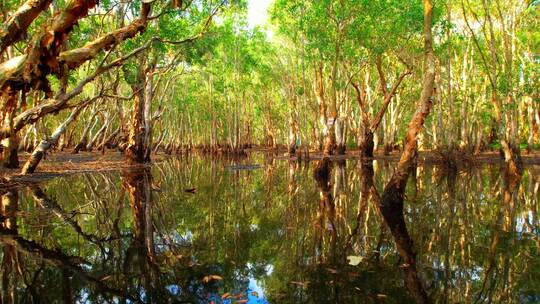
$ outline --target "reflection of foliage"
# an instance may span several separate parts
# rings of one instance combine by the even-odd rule
[[[335,164],[330,181],[335,210],[333,219],[319,204],[319,193],[310,168],[272,161],[259,170],[232,171],[226,168],[237,162],[194,159],[171,159],[153,168],[151,184],[146,184],[153,196],[147,213],[140,213],[145,223],[135,214],[124,174],[87,174],[52,180],[43,187],[48,203],[38,200],[39,195],[29,190],[20,191],[16,232],[22,239],[35,241],[34,250],[23,249],[20,242],[7,242],[6,230],[2,230],[2,267],[7,267],[10,247],[18,253],[17,263],[23,273],[1,271],[14,278],[10,284],[17,284],[21,301],[31,301],[39,296],[46,302],[59,301],[67,296],[82,301],[104,302],[119,297],[103,286],[147,302],[160,302],[172,299],[203,303],[210,297],[245,294],[251,278],[257,280],[271,303],[379,302],[396,303],[410,300],[403,282],[402,261],[396,251],[392,236],[383,227],[376,207],[370,200],[360,217],[358,213],[360,199],[359,172],[354,163],[348,163],[346,169]],[[533,193],[539,177],[527,170],[522,181],[522,189],[509,205],[503,205],[500,194],[501,180],[496,168],[488,166],[448,177],[439,168],[421,167],[415,180],[409,184],[405,209],[405,220],[417,254],[419,272],[435,301],[468,302],[479,296],[497,302],[533,302],[540,289],[538,234],[538,199]],[[375,182],[378,189],[391,172],[386,163],[376,166]],[[347,256],[361,257],[359,266],[348,265]],[[148,227],[152,233],[139,235],[135,227]],[[41,253],[46,249],[56,253],[56,260]],[[142,245],[152,239],[153,251]],[[498,239],[495,250],[489,250],[494,238]],[[79,257],[70,262],[61,255]],[[489,261],[496,261],[488,276]],[[196,188],[195,195],[183,190]],[[136,237],[146,239],[137,244]]]

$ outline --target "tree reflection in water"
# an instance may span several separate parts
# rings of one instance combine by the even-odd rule
[[[154,167],[116,173],[96,173],[65,177],[25,188],[3,189],[0,220],[2,303],[57,302],[180,302],[193,303],[249,301],[255,303],[299,303],[454,302],[533,303],[539,300],[540,280],[538,207],[540,180],[537,166],[527,166],[521,179],[512,179],[496,166],[487,164],[466,170],[420,165],[408,186],[404,205],[382,206],[379,194],[392,172],[392,166],[380,161],[364,163],[352,161],[288,162],[256,156],[243,164],[261,163],[263,168],[244,170],[237,161],[198,158],[170,159]]]

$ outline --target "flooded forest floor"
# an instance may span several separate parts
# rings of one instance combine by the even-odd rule
[[[412,175],[405,194],[406,204],[385,205],[380,202],[380,192],[395,170],[399,152],[388,155],[377,153],[373,162],[360,161],[356,151],[334,157],[325,174],[320,174],[321,154],[311,152],[309,160],[291,158],[284,152],[254,150],[241,157],[198,153],[176,155],[156,154],[149,165],[129,166],[120,152],[94,153],[56,153],[47,157],[36,173],[24,176],[17,170],[3,170],[0,182],[3,207],[0,220],[0,272],[6,279],[5,291],[11,290],[28,303],[40,298],[46,303],[57,303],[61,297],[71,303],[81,302],[202,303],[231,304],[310,303],[411,303],[422,297],[429,299],[418,303],[537,303],[540,299],[539,226],[540,152],[523,153],[524,174],[518,182],[510,184],[503,173],[504,163],[497,152],[487,152],[474,157],[425,151],[419,153],[417,170]]]
[[[58,152],[47,156],[39,167],[36,173],[24,176],[20,174],[20,169],[11,169],[3,168],[0,172],[1,183],[4,187],[11,183],[34,183],[65,175],[92,172],[117,171],[132,168],[146,167],[172,157],[184,157],[189,154],[176,154],[168,155],[163,153],[153,154],[152,163],[144,165],[128,165],[122,153],[117,151],[108,151],[104,152],[82,152],[75,154],[68,152]],[[459,170],[486,164],[494,164],[503,162],[498,151],[487,151],[477,155],[458,153],[452,155],[444,154],[438,151],[419,151],[418,164],[425,164],[447,166],[449,161],[453,161]],[[291,156],[284,150],[254,148],[245,151],[249,153],[263,154],[265,158],[286,161],[301,161],[305,162],[318,161],[324,158],[322,152],[310,152],[309,158],[302,158]],[[229,160],[239,164],[245,159],[249,159],[248,155],[236,155],[220,154],[216,155],[195,150],[190,153],[204,157]],[[540,165],[540,151],[522,151],[521,157],[524,165]],[[326,156],[332,161],[349,160],[360,160],[359,151],[355,150],[349,150],[343,155]],[[397,151],[386,155],[381,151],[376,151],[373,159],[391,162],[398,162],[401,153]],[[19,156],[19,161],[22,165],[30,155],[24,154]]]

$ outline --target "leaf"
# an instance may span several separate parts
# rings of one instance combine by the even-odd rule
[[[364,258],[361,256],[348,256],[347,258],[349,265],[356,266],[360,264]]]
[[[403,264],[398,267],[402,268],[406,268],[410,267],[410,264],[406,263]]]
[[[207,275],[209,276],[205,276],[202,280],[203,283],[208,283],[212,281],[216,281],[223,280],[223,278],[221,276],[217,275]]]
[[[108,275],[100,279],[100,281],[104,281],[112,278],[112,275]]]
[[[333,274],[337,274],[338,272],[338,270],[331,268],[326,268],[327,271]]]
[[[300,286],[304,288],[306,288],[309,283],[310,282],[302,282],[296,281],[292,281],[289,283]]]

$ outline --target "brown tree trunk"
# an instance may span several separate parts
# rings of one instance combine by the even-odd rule
[[[2,163],[5,168],[19,168],[18,153],[19,141],[18,134],[14,132],[8,137],[2,141],[3,148],[2,153]],[[13,117],[17,108],[17,96],[19,95],[10,89],[8,89],[3,95],[2,101],[5,103],[3,105],[4,109],[4,126],[12,129],[13,123]]]
[[[3,90],[6,85],[13,87],[22,88],[29,85],[38,87],[45,92],[50,92],[49,84],[46,76],[54,72],[60,74],[63,72],[59,70],[64,67],[59,65],[57,58],[65,42],[79,19],[85,17],[88,13],[98,2],[94,0],[88,1],[76,0],[68,1],[66,8],[61,11],[56,13],[52,19],[45,23],[45,27],[33,41],[25,55],[18,56],[0,64],[0,86]]]
[[[364,129],[361,133],[359,140],[358,146],[361,158],[372,158],[374,155],[374,135],[372,131],[368,129]]]
[[[404,219],[403,218],[403,208],[405,187],[411,170],[413,168],[415,156],[417,152],[417,136],[422,129],[426,118],[429,114],[432,107],[432,97],[434,89],[435,69],[435,59],[432,44],[432,13],[433,5],[431,0],[423,0],[424,10],[425,67],[424,78],[422,88],[422,92],[417,110],[409,124],[404,149],[396,169],[390,180],[385,187],[382,197],[381,204],[381,211],[387,222],[396,242],[399,253],[406,262],[404,269],[406,275],[406,279],[405,283],[418,303],[430,303],[430,300],[418,279],[414,253],[411,239],[406,237],[408,236]]]
[[[387,82],[382,69],[382,61],[381,57],[378,57],[376,66],[379,75],[381,91],[384,97],[382,106],[374,117],[370,121],[370,117],[365,100],[366,99],[364,90],[359,86],[361,85],[353,82],[350,82],[356,92],[357,101],[360,108],[362,123],[362,130],[358,140],[358,145],[361,157],[373,158],[375,146],[374,136],[381,123],[386,112],[392,100],[405,77],[411,74],[410,70],[403,71],[390,90],[387,89]]]
[[[127,146],[125,150],[125,154],[129,163],[133,164],[138,163],[145,163],[144,134],[144,123],[143,119],[144,101],[144,93],[142,92],[142,88],[135,86],[134,89],[136,93],[134,97],[133,106],[131,117],[129,134],[127,141]]]
[[[314,171],[314,175],[320,194],[319,208],[318,212],[317,225],[320,230],[320,242],[323,238],[323,230],[324,232],[329,225],[331,228],[331,245],[335,246],[337,239],[337,232],[335,224],[335,217],[336,213],[335,208],[334,198],[332,194],[332,189],[330,179],[333,167],[333,164],[328,157],[324,157],[317,165]]]
[[[8,138],[3,140],[3,152],[2,150],[3,166],[6,168],[18,168],[19,166],[18,154],[19,142],[17,134],[13,134]]]
[[[154,227],[152,209],[152,192],[151,188],[152,182],[152,177],[149,168],[145,168],[141,170],[129,171],[124,172],[122,176],[122,183],[129,196],[133,220],[133,238],[126,253],[126,257],[124,261],[124,273],[131,273],[133,268],[139,268],[138,272],[142,274],[142,284],[146,290],[152,291],[150,285],[152,276],[157,277],[159,270],[156,263],[156,255],[154,241]],[[147,299],[152,302],[153,291],[148,293]]]
[[[45,28],[33,41],[26,54],[12,58],[0,64],[0,86],[4,91],[14,87],[16,91],[23,90],[31,86],[47,93],[49,97],[52,93],[47,76],[52,73],[62,76],[68,75],[66,69],[74,69],[87,61],[95,58],[101,51],[132,37],[141,32],[146,28],[151,7],[151,3],[142,3],[140,17],[130,25],[108,34],[81,48],[62,53],[60,53],[72,30],[79,19],[87,15],[89,9],[93,8],[98,3],[94,1],[87,1],[73,0],[68,2],[64,10],[56,13]],[[121,58],[115,60],[110,64],[100,67],[93,75],[88,77],[69,93],[61,92],[54,97],[39,104],[15,117],[12,126],[3,126],[0,130],[0,139],[7,138],[27,125],[35,122],[44,116],[65,109],[69,100],[81,93],[84,86],[93,80],[99,75],[113,67],[120,65],[126,59],[148,48],[153,39],[144,46]],[[40,6],[41,1],[27,1]],[[31,15],[36,14],[27,10],[24,14]],[[4,39],[3,32],[0,32],[0,39]],[[16,17],[15,26],[20,21]]]
[[[12,244],[3,240],[2,243],[2,252],[3,256],[1,268],[1,273],[2,289],[0,293],[0,303],[17,303],[17,279],[19,279],[18,262],[19,258],[17,248]],[[12,233],[17,233],[17,223],[18,201],[19,197],[17,189],[12,189],[2,193],[0,211],[1,218],[0,223],[0,229]]]
[[[146,72],[144,76],[145,82],[143,117],[144,131],[143,137],[144,151],[144,161],[149,163],[152,150],[153,140],[152,132],[153,130],[153,122],[151,110],[152,102],[154,98],[154,92],[153,69],[149,68]],[[151,64],[155,67],[155,62]]]

